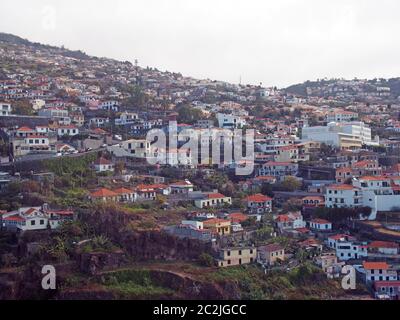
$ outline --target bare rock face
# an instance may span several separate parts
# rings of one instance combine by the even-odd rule
[[[122,247],[126,248],[127,253],[133,257],[136,261],[155,260],[171,261],[178,260],[188,261],[197,259],[200,253],[205,252],[211,253],[211,245],[203,242],[190,239],[181,239],[163,232],[155,231],[145,231],[143,232],[130,232],[120,236],[119,242]]]
[[[80,271],[91,275],[95,275],[102,271],[110,270],[115,269],[121,267],[125,262],[126,264],[126,259],[125,255],[123,251],[116,251],[114,252],[101,252],[81,253],[79,260],[79,267]]]
[[[0,273],[0,300],[10,300],[15,299],[17,291],[17,289],[16,274],[3,272],[4,273]]]

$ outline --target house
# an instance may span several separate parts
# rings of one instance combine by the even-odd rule
[[[105,202],[110,201],[116,202],[119,201],[119,195],[113,191],[110,190],[105,188],[101,188],[101,189],[91,193],[89,197],[91,201],[101,201]]]
[[[348,241],[354,241],[357,239],[349,235],[343,234],[337,234],[335,235],[329,236],[326,243],[328,247],[328,248],[335,249],[336,249],[339,242]]]
[[[185,181],[180,181],[172,183],[169,186],[171,195],[172,194],[187,194],[191,192],[193,192],[194,187],[192,183],[188,180],[183,180]]]
[[[376,298],[378,298],[382,296],[387,296],[391,299],[395,299],[399,300],[400,298],[400,281],[375,281],[374,286],[375,299]]]
[[[349,261],[347,260],[366,258],[368,255],[368,247],[366,242],[359,242],[353,241],[339,240],[336,244],[336,256],[342,261]]]
[[[137,113],[124,112],[122,113],[118,116],[120,117],[115,119],[115,125],[120,126],[128,125],[136,122],[139,118]]]
[[[79,135],[79,128],[73,125],[66,125],[64,126],[59,126],[57,129],[57,135],[60,137],[67,136],[71,137],[74,136]]]
[[[231,197],[227,197],[219,193],[215,192],[213,193],[204,193],[202,197],[200,199],[196,199],[195,202],[195,206],[201,209],[205,208],[222,206],[225,205],[231,205],[232,201]]]
[[[281,232],[285,230],[298,229],[305,228],[306,224],[300,211],[296,212],[290,212],[287,214],[282,214],[275,217],[275,222],[278,228]]]
[[[284,181],[285,177],[290,176],[297,176],[298,172],[298,165],[297,163],[287,162],[275,162],[271,161],[262,165],[258,173],[259,176],[272,176],[276,178],[276,179],[280,181]]]
[[[322,196],[307,196],[302,199],[303,207],[304,208],[310,208],[325,207],[325,198]]]
[[[71,210],[50,210],[46,203],[41,207],[23,207],[15,211],[4,213],[0,216],[1,220],[1,227],[7,230],[16,231],[31,231],[38,230],[55,229],[65,222],[74,220],[74,212]]]
[[[217,263],[219,267],[223,267],[239,265],[248,264],[252,263],[256,261],[257,253],[257,249],[252,247],[243,247],[238,248],[232,248],[220,249],[218,258]]]
[[[199,229],[190,224],[181,224],[179,225],[173,226],[169,226],[165,228],[166,232],[175,236],[179,238],[185,238],[198,240],[206,242],[212,241],[213,237],[213,234],[211,230],[207,229]]]
[[[308,223],[311,229],[315,231],[331,231],[332,229],[332,223],[326,220],[322,219],[315,219],[308,222]]]
[[[272,201],[273,199],[267,196],[265,196],[261,194],[255,194],[257,195],[252,195],[245,198],[245,200],[247,204],[247,208],[250,214],[262,214],[272,212]]]
[[[137,201],[154,201],[156,198],[156,187],[155,185],[151,185],[139,184],[135,189],[137,196]]]
[[[215,233],[219,235],[229,235],[231,232],[231,221],[229,220],[220,219],[216,218],[212,218],[214,219],[210,219],[203,221],[203,223],[204,229],[208,229]]]
[[[398,279],[397,272],[390,267],[386,262],[363,262],[363,267],[365,271],[365,279],[366,283],[372,283],[376,281],[397,281]]]
[[[284,261],[285,259],[285,253],[284,249],[281,245],[277,244],[270,244],[268,245],[262,246],[257,248],[257,262],[262,265],[265,266],[271,266],[275,265],[278,261]]]
[[[333,208],[352,207],[361,206],[361,194],[360,189],[351,185],[343,184],[341,185],[331,185],[326,188],[325,205],[329,208]]]
[[[18,138],[25,138],[32,135],[36,135],[36,130],[26,126],[24,126],[17,129],[15,135]]]
[[[3,102],[0,102],[0,115],[3,116],[10,116],[12,113],[12,108],[11,104]]]
[[[184,225],[189,225],[195,228],[200,230],[204,229],[204,227],[203,222],[194,220],[182,220],[181,224]]]
[[[328,254],[328,253],[317,257],[315,261],[316,265],[318,266],[327,274],[328,278],[338,278],[341,274],[342,269],[345,264],[344,262],[338,262],[338,257],[334,254]]]
[[[75,148],[68,144],[62,143],[57,143],[55,146],[57,154],[65,155],[66,154],[73,154],[78,152]]]
[[[369,252],[374,253],[379,253],[389,255],[395,255],[399,254],[399,244],[395,243],[396,242],[378,241],[372,241],[368,246],[368,248]]]
[[[246,221],[250,218],[248,216],[242,213],[232,213],[227,216],[227,218],[233,223],[231,224],[236,223],[242,224],[241,223]]]
[[[233,114],[217,113],[217,118],[219,125],[220,128],[234,129],[239,128],[243,128],[246,124],[246,122],[244,118],[240,116],[232,115]]]
[[[30,135],[24,139],[24,144],[23,148],[28,148],[26,149],[31,151],[36,150],[34,151],[42,150],[50,150],[49,139],[47,136],[41,135]]]
[[[114,165],[110,160],[103,158],[105,157],[101,157],[94,162],[94,167],[97,173],[98,172],[114,172]]]
[[[124,203],[131,202],[135,202],[136,200],[136,194],[133,190],[121,187],[121,188],[114,189],[113,192],[117,194],[118,196],[118,202],[122,202]]]

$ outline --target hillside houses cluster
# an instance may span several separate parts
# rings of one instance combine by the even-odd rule
[[[34,182],[41,187],[19,193],[21,204],[0,203],[7,210],[0,210],[1,229],[18,233],[57,229],[64,223],[79,220],[80,207],[72,208],[62,204],[49,206],[44,200],[54,194],[61,198],[77,194],[88,208],[107,205],[138,213],[142,218],[157,213],[153,229],[189,243],[198,241],[212,249],[213,266],[221,268],[249,264],[257,265],[266,273],[275,270],[287,272],[307,262],[314,264],[331,279],[339,279],[345,266],[354,267],[359,277],[375,299],[399,299],[400,231],[400,110],[399,97],[383,83],[372,83],[366,80],[336,81],[311,85],[301,94],[291,90],[196,79],[139,65],[102,58],[77,58],[66,56],[64,49],[40,49],[25,45],[9,45],[7,50],[0,50],[0,59],[8,62],[0,80],[0,192],[6,194],[15,183]],[[254,159],[237,160],[225,155],[221,147],[236,143],[239,129],[254,130]],[[74,181],[65,181],[49,168],[38,169],[45,160],[79,160],[87,157],[91,159]],[[175,145],[170,141],[162,146],[146,135],[154,129],[159,129],[167,138],[178,138]],[[195,146],[188,145],[189,137],[198,137],[207,155],[202,162]],[[243,176],[235,173],[250,161],[254,169]],[[33,193],[38,206],[26,204]],[[214,147],[220,162],[213,162]]]

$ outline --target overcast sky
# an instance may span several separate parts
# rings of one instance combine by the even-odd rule
[[[365,78],[400,76],[400,43],[398,39],[400,28],[400,1],[396,0],[238,0],[58,0],[13,0],[0,2],[0,31],[15,34],[33,41],[56,45],[63,45],[70,49],[80,49],[92,55],[133,61],[137,57],[141,66],[151,66],[164,70],[180,72],[189,76],[222,80],[238,83],[241,76],[243,83],[283,86],[324,77]]]

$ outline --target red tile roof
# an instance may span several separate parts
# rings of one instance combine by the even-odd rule
[[[95,197],[93,198],[100,197],[98,198],[107,197],[113,197],[118,196],[118,194],[110,190],[105,188],[102,188],[98,190],[92,193],[91,192],[91,197]]]
[[[226,196],[220,193],[210,193],[212,194],[208,194],[207,197],[209,199],[216,199],[225,198]]]
[[[18,222],[25,221],[25,218],[22,217],[18,215],[12,215],[14,216],[10,216],[2,219],[5,221],[14,221]]]
[[[310,222],[318,224],[331,224],[331,222],[327,220],[323,219],[314,219]]]
[[[327,187],[327,189],[338,190],[350,190],[357,189],[351,185],[343,184],[341,185],[331,185]]]
[[[133,192],[132,190],[125,188],[121,187],[123,188],[119,188],[112,191],[116,193],[119,194],[132,194]]]
[[[271,201],[272,199],[271,197],[265,196],[261,194],[256,194],[254,195],[248,196],[246,199],[246,201],[251,202],[262,202]]]
[[[97,165],[109,165],[113,163],[107,159],[103,158],[105,157],[100,157],[100,158],[96,160],[94,164]]]
[[[21,127],[17,130],[20,131],[29,132],[34,131],[34,130],[28,127],[24,126],[25,127]]]
[[[389,265],[385,262],[363,262],[363,266],[365,270],[377,270],[375,269],[385,270],[389,269]]]
[[[370,249],[371,248],[399,248],[399,246],[398,244],[394,242],[380,241],[374,241],[369,244]]]

